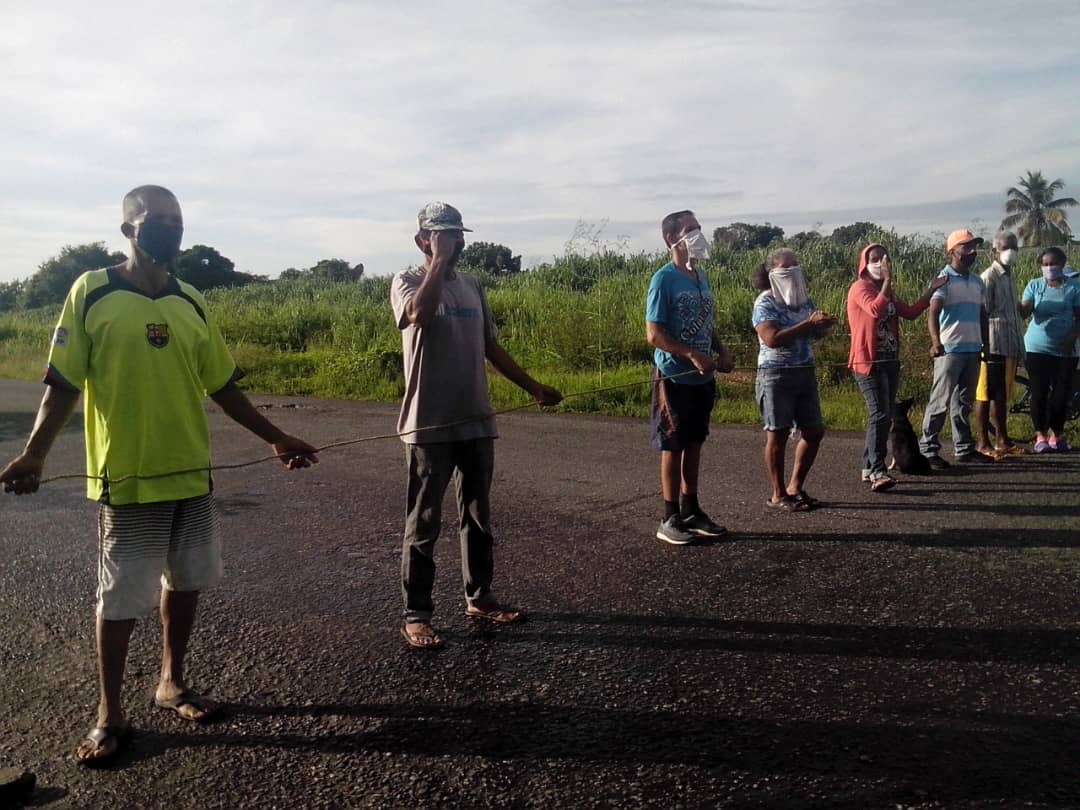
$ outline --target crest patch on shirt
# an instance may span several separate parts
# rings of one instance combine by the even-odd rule
[[[159,324],[146,324],[146,331],[147,339],[151,346],[158,348],[164,348],[169,342],[168,323],[161,323]]]
[[[64,347],[67,345],[68,337],[68,330],[64,327],[57,326],[54,331],[52,341],[53,346]]]

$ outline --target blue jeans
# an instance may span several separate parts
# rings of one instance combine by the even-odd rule
[[[947,414],[951,419],[952,433],[955,456],[961,456],[975,450],[970,421],[970,416],[979,374],[981,357],[979,352],[954,352],[935,358],[932,388],[923,423],[923,434],[920,440],[920,451],[926,457],[938,456],[941,448],[939,435],[944,426]]]
[[[899,384],[900,367],[897,361],[874,363],[868,376],[855,371],[854,377],[867,405],[868,413],[868,422],[863,453],[863,470],[873,473],[886,473],[887,442],[892,419],[892,412]]]

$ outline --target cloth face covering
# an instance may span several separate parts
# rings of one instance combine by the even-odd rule
[[[969,269],[974,264],[977,257],[977,253],[971,253],[960,256],[958,261],[960,269]]]
[[[882,277],[882,262],[871,262],[866,265],[867,273],[874,279],[879,281]]]
[[[769,272],[769,279],[772,292],[775,298],[790,309],[799,309],[808,302],[808,294],[803,273],[800,266],[796,265],[788,268],[775,268]]]
[[[1000,252],[998,259],[1001,264],[1006,267],[1011,267],[1015,262],[1018,256],[1018,251],[1014,249],[1007,249]]]
[[[710,251],[708,240],[700,229],[695,229],[684,236],[681,241],[686,243],[690,259],[704,259],[708,258]]]
[[[1048,281],[1055,281],[1063,278],[1063,266],[1059,265],[1055,265],[1049,266],[1045,265],[1041,267],[1043,278]]]
[[[158,265],[165,265],[172,261],[179,255],[183,232],[183,226],[150,220],[142,223],[139,227],[137,239],[137,244],[140,250],[147,255]]]

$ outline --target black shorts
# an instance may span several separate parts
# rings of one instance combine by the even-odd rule
[[[678,451],[689,445],[703,443],[708,435],[711,414],[716,398],[716,382],[711,378],[707,383],[697,384],[681,383],[674,380],[663,380],[658,369],[653,367],[652,403],[651,410],[652,444],[657,450]]]

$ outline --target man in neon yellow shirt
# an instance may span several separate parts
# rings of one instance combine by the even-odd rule
[[[158,601],[157,580],[161,580],[160,609],[163,626],[162,668],[155,703],[195,722],[207,720],[219,706],[186,687],[182,667],[200,592],[221,579],[221,554],[211,493],[209,429],[203,403],[208,394],[230,417],[269,443],[290,470],[317,461],[314,447],[281,431],[262,416],[234,383],[241,377],[199,291],[170,274],[168,267],[178,254],[183,232],[182,211],[173,193],[159,186],[140,186],[124,196],[122,232],[131,242],[130,258],[121,265],[83,274],[72,286],[53,336],[44,396],[25,451],[0,472],[3,489],[20,495],[37,491],[47,453],[84,390],[88,496],[100,502],[97,626],[100,697],[96,725],[76,750],[76,759],[87,765],[102,765],[112,759],[131,732],[121,705],[121,687],[129,640],[136,619],[148,614]]]

